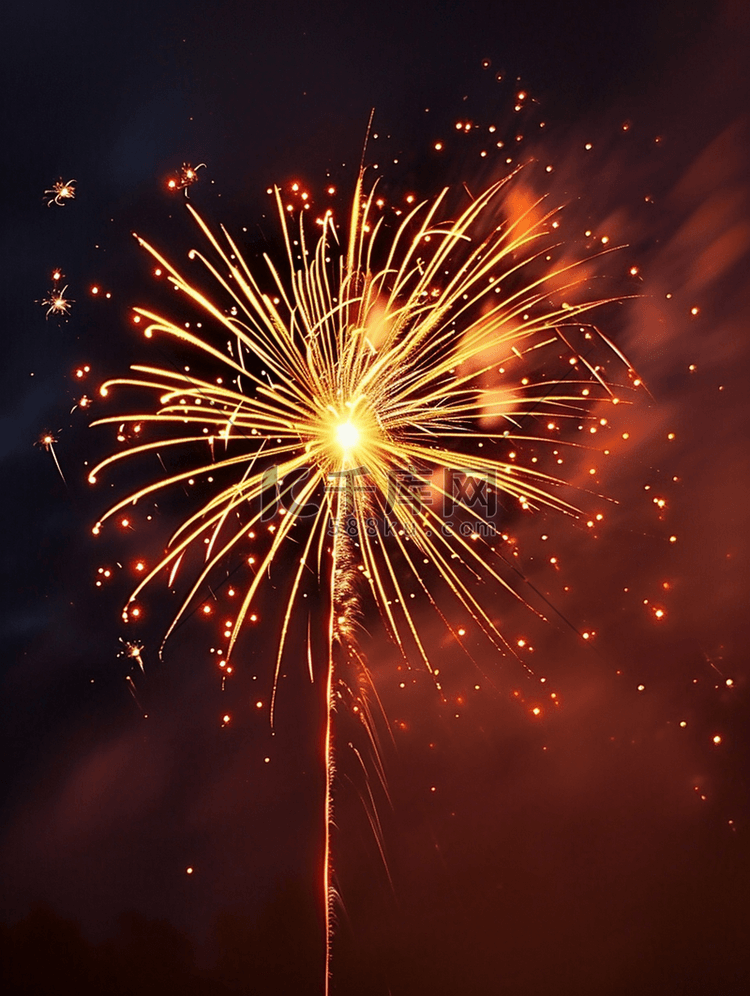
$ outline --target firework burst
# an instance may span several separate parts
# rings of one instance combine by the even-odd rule
[[[56,468],[63,482],[67,484],[58,459],[55,449],[55,444],[58,440],[57,436],[48,431],[44,431],[40,436],[36,444],[48,451],[52,457]]]
[[[47,199],[47,206],[64,206],[64,201],[75,199],[76,187],[77,182],[74,178],[64,182],[61,178],[53,183],[52,187],[44,191],[44,195]]]
[[[206,167],[206,163],[200,163],[196,167],[184,162],[178,173],[167,181],[167,190],[174,191],[180,190],[184,191],[186,198],[188,195],[188,188],[197,182],[199,178],[198,171]]]
[[[577,516],[567,483],[515,458],[519,443],[562,443],[557,427],[603,400],[615,400],[601,365],[587,359],[599,341],[611,356],[624,360],[585,316],[605,301],[586,297],[587,260],[570,261],[551,241],[557,212],[543,213],[540,201],[513,215],[503,209],[512,177],[494,184],[450,217],[450,191],[413,207],[389,232],[373,188],[367,193],[359,176],[347,229],[342,234],[327,211],[316,240],[310,241],[304,221],[288,220],[278,189],[275,193],[287,250],[284,272],[268,258],[256,274],[225,228],[217,236],[188,205],[211,250],[189,254],[204,265],[224,300],[218,305],[144,240],[138,239],[172,283],[202,314],[196,330],[142,307],[134,310],[147,338],[168,337],[196,352],[213,373],[199,378],[185,368],[136,364],[129,375],[103,384],[102,396],[119,387],[154,397],[148,410],[102,418],[93,424],[117,424],[119,438],[132,444],[97,464],[89,481],[123,459],[183,452],[191,468],[166,473],[118,501],[93,529],[160,491],[203,481],[209,496],[172,534],[165,553],[143,575],[122,612],[126,620],[139,614],[138,597],[156,579],[187,577],[184,596],[164,639],[204,599],[207,583],[263,529],[268,538],[238,599],[239,607],[227,630],[226,663],[246,623],[251,620],[270,566],[283,563],[289,578],[276,643],[271,723],[282,659],[293,621],[308,614],[302,598],[312,586],[325,600],[326,667],[324,912],[326,928],[326,992],[332,923],[331,844],[334,684],[343,662],[354,662],[365,686],[370,678],[356,641],[357,625],[369,597],[402,655],[431,669],[429,650],[408,599],[414,588],[460,642],[463,632],[451,624],[447,603],[450,598],[501,653],[512,652],[492,611],[498,593],[519,599],[485,499],[501,496],[507,507],[525,511],[546,507]],[[318,680],[310,636],[309,676]],[[366,705],[358,712],[366,728],[373,727]],[[566,375],[549,376],[562,362],[569,363]],[[483,524],[464,528],[484,510]]]
[[[47,308],[45,317],[49,318],[51,314],[59,317],[68,315],[70,311],[71,305],[75,302],[71,299],[66,297],[67,285],[60,289],[56,286],[51,289],[47,297],[40,302],[41,306]]]

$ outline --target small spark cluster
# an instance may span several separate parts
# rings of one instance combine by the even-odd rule
[[[197,182],[199,178],[198,171],[206,167],[206,163],[200,163],[196,167],[184,162],[179,171],[167,180],[166,186],[169,191],[176,191],[183,190],[186,196],[188,195],[188,189]]]
[[[47,203],[48,207],[55,205],[63,207],[66,201],[75,199],[77,181],[73,179],[64,182],[61,178],[53,183],[52,187],[44,192],[44,197],[48,198]]]

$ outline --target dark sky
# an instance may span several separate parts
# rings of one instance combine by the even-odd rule
[[[598,634],[589,646],[558,618],[545,625],[520,605],[503,608],[509,632],[534,643],[534,667],[559,690],[562,706],[533,722],[524,671],[480,648],[482,678],[435,637],[434,653],[445,677],[445,698],[416,670],[402,688],[397,656],[373,619],[367,652],[388,716],[406,726],[383,751],[392,803],[379,799],[392,889],[359,801],[365,786],[347,738],[357,737],[342,714],[335,859],[343,902],[334,950],[334,992],[342,994],[737,994],[749,991],[750,853],[748,662],[748,362],[750,338],[747,54],[750,22],[743,3],[474,3],[355,5],[137,2],[118,7],[89,3],[15,3],[3,14],[4,375],[0,456],[4,481],[3,716],[6,735],[2,852],[4,945],[14,994],[75,987],[79,993],[319,993],[322,961],[318,889],[322,782],[319,767],[320,696],[293,667],[281,696],[275,737],[254,699],[267,697],[273,631],[247,642],[236,683],[223,695],[198,621],[181,628],[162,663],[154,651],[170,607],[156,594],[143,630],[145,675],[120,655],[122,585],[96,590],[97,567],[132,560],[140,551],[90,534],[109,497],[86,484],[86,467],[109,448],[107,432],[88,430],[77,399],[145,354],[127,311],[159,294],[130,233],[135,230],[181,260],[196,239],[180,195],[167,194],[164,181],[184,163],[207,163],[189,197],[207,218],[248,234],[252,252],[281,250],[266,187],[299,179],[320,195],[331,177],[342,192],[352,190],[371,107],[376,114],[367,158],[391,195],[434,194],[446,183],[480,187],[508,168],[454,131],[456,119],[508,127],[519,87],[529,92],[534,129],[518,156],[555,165],[546,188],[579,230],[589,226],[628,246],[612,265],[613,277],[637,263],[640,276],[624,290],[640,296],[612,310],[612,334],[650,388],[613,422],[613,458],[595,482],[615,502],[598,537],[548,515],[513,522],[527,577],[576,628]],[[52,268],[61,267],[73,302],[68,319],[44,318]],[[77,180],[76,200],[46,208],[43,193],[59,177]],[[52,430],[65,483],[37,438]],[[543,535],[549,534],[561,566],[552,572]],[[584,461],[570,469],[573,483],[588,486]]]

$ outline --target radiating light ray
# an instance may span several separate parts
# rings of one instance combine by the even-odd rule
[[[578,336],[627,365],[626,360],[586,317],[610,298],[587,299],[585,264],[595,257],[551,265],[546,261],[556,210],[537,217],[540,200],[515,216],[505,216],[503,198],[512,176],[492,185],[449,221],[449,190],[412,208],[391,234],[382,218],[373,219],[375,187],[365,194],[360,173],[345,235],[326,212],[314,245],[308,241],[304,220],[288,221],[278,188],[276,194],[287,264],[282,270],[267,255],[256,273],[224,227],[217,236],[188,204],[212,254],[190,251],[221,296],[216,301],[142,238],[137,241],[157,262],[182,299],[200,312],[208,330],[194,331],[150,309],[133,309],[146,337],[165,336],[202,356],[210,369],[220,364],[229,383],[150,364],[132,366],[132,375],[107,381],[100,392],[135,389],[155,397],[151,410],[102,418],[93,424],[142,425],[146,439],[103,459],[88,475],[91,482],[122,460],[185,451],[192,466],[147,483],[112,506],[93,529],[163,490],[209,478],[213,493],[173,531],[163,556],[140,579],[123,611],[155,580],[167,573],[170,589],[190,573],[165,640],[198,604],[209,579],[243,547],[260,524],[267,525],[268,537],[227,629],[228,662],[272,565],[284,564],[288,573],[284,608],[279,617],[270,710],[272,724],[285,648],[308,581],[314,584],[326,603],[325,723],[322,748],[325,780],[322,886],[326,937],[325,988],[328,992],[335,895],[330,862],[333,809],[335,683],[345,663],[359,674],[358,716],[372,739],[379,776],[383,776],[367,692],[373,683],[357,642],[358,621],[367,592],[397,649],[407,663],[415,655],[432,671],[422,623],[408,607],[406,585],[415,584],[439,619],[460,641],[444,603],[449,598],[501,653],[521,659],[492,617],[490,592],[525,601],[511,581],[523,576],[486,537],[466,537],[459,526],[480,514],[465,495],[454,493],[454,481],[479,480],[524,512],[545,507],[573,517],[580,513],[566,481],[503,455],[513,441],[564,445],[566,441],[539,433],[539,419],[583,418],[593,405],[616,400],[602,363],[593,363],[576,343]],[[499,377],[499,354],[527,367],[531,375],[517,381]],[[427,492],[403,498],[398,487],[417,474]],[[318,678],[308,614],[307,666],[311,680]],[[561,362],[561,351],[575,364],[575,377],[551,376]],[[379,824],[370,817],[382,853]],[[451,523],[446,507],[463,522]]]

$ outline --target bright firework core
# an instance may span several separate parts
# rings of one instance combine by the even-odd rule
[[[360,432],[356,425],[350,420],[349,420],[338,425],[336,431],[336,441],[345,453],[351,452],[356,446],[360,439]]]

